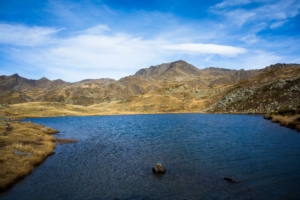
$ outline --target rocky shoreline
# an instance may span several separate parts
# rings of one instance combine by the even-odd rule
[[[27,117],[56,117],[69,116],[114,115],[139,114],[153,114],[155,113],[117,112],[113,113],[96,111],[92,112],[90,108],[84,107],[77,107],[73,108],[63,105],[52,103],[42,105],[44,109],[40,109],[41,105],[37,103],[32,103],[28,106],[18,105],[7,105],[0,110],[0,131],[3,133],[0,136],[0,191],[3,191],[28,174],[33,170],[35,166],[41,163],[50,155],[54,153],[55,143],[63,144],[77,142],[73,139],[68,139],[64,141],[55,139],[53,135],[58,132],[57,130],[44,126],[31,123],[22,123],[16,120]],[[296,109],[289,109],[279,110],[278,112],[264,115],[264,118],[279,123],[283,126],[296,129],[300,132],[300,107]],[[51,110],[51,112],[43,112],[43,111]],[[187,113],[196,113],[194,112],[184,112]],[[47,108],[51,105],[51,109]]]

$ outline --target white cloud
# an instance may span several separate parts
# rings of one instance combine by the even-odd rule
[[[257,17],[255,12],[250,12],[243,10],[234,10],[236,11],[228,12],[227,17],[228,21],[231,23],[237,24],[240,27],[244,25],[247,22],[256,18]]]
[[[14,48],[9,53],[9,57],[25,66],[29,66],[38,71],[45,71],[45,76],[50,78],[53,77],[61,78],[69,81],[73,81],[88,78],[98,78],[106,76],[117,79],[122,77],[126,71],[128,75],[134,73],[137,69],[148,67],[151,65],[174,60],[181,59],[183,55],[195,56],[204,55],[217,55],[231,57],[246,53],[246,49],[237,47],[215,44],[191,43],[176,43],[177,39],[170,38],[166,39],[158,35],[157,38],[147,39],[140,37],[135,37],[129,34],[121,33],[114,33],[105,25],[99,25],[82,31],[77,32],[77,35],[72,34],[72,36],[60,38],[53,34],[55,32],[39,27],[30,27],[22,26],[22,31],[36,33],[41,36],[36,44],[43,44],[43,45],[27,48],[23,47],[28,43],[22,42],[13,42]],[[15,29],[12,24],[10,31]],[[46,34],[38,34],[42,32]],[[20,27],[19,24],[16,28]]]
[[[176,52],[187,54],[216,54],[224,56],[236,56],[240,54],[246,53],[247,51],[246,49],[242,48],[235,47],[222,45],[211,44],[191,43],[187,43],[183,44],[176,44],[166,45],[160,46],[164,49],[170,50]]]
[[[253,1],[245,0],[237,0],[233,1],[227,0],[220,3],[210,9],[215,13],[225,16],[227,19],[226,23],[231,24],[235,24],[240,27],[247,23],[251,22],[255,24],[260,23],[269,23],[270,25],[265,27],[276,28],[283,25],[287,22],[287,19],[292,18],[296,16],[300,13],[300,1],[296,0],[280,0],[275,2],[268,0],[257,0]],[[257,2],[261,3],[261,6],[251,9],[242,7],[253,2]],[[240,6],[238,7],[233,7],[231,6]]]
[[[243,60],[242,65],[244,69],[260,69],[270,65],[273,64],[281,62],[286,62],[284,58],[275,54],[271,52],[267,52],[260,50],[256,50],[254,51],[253,51]]]
[[[111,31],[109,27],[107,25],[103,25],[101,24],[99,25],[98,25],[94,27],[88,29],[83,32],[86,34],[95,35],[100,34],[106,31]]]
[[[240,39],[248,44],[253,44],[258,42],[260,40],[255,36],[257,35],[252,34],[245,36]]]
[[[284,25],[285,22],[286,24],[286,21],[280,21],[278,22],[272,23],[270,26],[271,29],[275,29]]]
[[[209,60],[209,62],[207,63],[203,62],[202,64],[207,67],[207,64],[211,65],[209,66],[220,67],[230,69],[238,69],[236,70],[243,69],[247,70],[252,69],[261,69],[272,64],[274,64],[280,62],[285,63],[287,58],[279,56],[274,53],[270,53],[265,51],[259,50],[249,50],[247,54],[244,54],[234,59],[234,63],[230,57],[226,57],[221,59],[217,59],[217,56],[214,56],[214,58]]]
[[[210,62],[211,60],[215,55],[210,55],[203,60],[206,62]]]
[[[19,46],[34,46],[42,44],[49,41],[54,33],[55,33],[59,30],[53,29],[55,28],[34,27],[30,27],[22,25],[21,25],[0,24],[0,43],[9,44]]]
[[[220,8],[229,7],[231,6],[244,5],[251,3],[251,0],[226,0],[222,2],[217,4],[215,7]]]

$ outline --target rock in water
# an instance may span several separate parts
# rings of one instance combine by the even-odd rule
[[[238,183],[232,178],[225,178],[223,179],[230,183]]]
[[[153,168],[153,172],[156,173],[165,173],[166,171],[165,167],[161,164],[159,163],[157,163]]]

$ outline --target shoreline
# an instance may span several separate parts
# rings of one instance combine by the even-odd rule
[[[7,121],[0,121],[0,129],[5,132],[0,135],[0,169],[1,167],[0,176],[0,192],[2,193],[27,175],[30,174],[35,167],[45,161],[47,157],[54,153],[55,145],[55,137],[52,135],[58,132],[57,130],[41,125],[39,125],[29,122]]]
[[[57,130],[47,127],[29,122],[19,122],[22,120],[29,118],[63,117],[114,116],[136,115],[171,114],[230,114],[263,115],[263,113],[203,113],[199,111],[171,112],[143,112],[125,111],[111,110],[113,111],[99,109],[96,105],[88,107],[55,103],[40,103],[36,102],[34,103],[14,104],[10,105],[5,108],[0,110],[0,115],[2,115],[2,121],[0,117],[0,131],[2,130],[2,135],[0,135],[0,166],[1,170],[0,175],[0,194],[7,190],[17,182],[32,172],[33,169],[45,161],[47,157],[53,154],[56,144],[59,143],[53,135],[58,132]],[[65,143],[72,143],[77,141],[70,139]]]
[[[270,120],[274,123],[278,123],[282,126],[286,127],[287,128],[294,129],[300,132],[300,114],[286,115],[280,115],[277,113],[275,114],[265,114],[264,117],[265,119]]]
[[[214,112],[212,113],[204,112],[203,109],[195,110],[190,110],[166,111],[153,110],[149,111],[133,110],[122,109],[118,107],[113,106],[117,104],[108,105],[100,104],[96,104],[89,106],[83,106],[67,104],[56,103],[36,102],[26,102],[28,103],[15,104],[11,104],[4,108],[0,109],[0,116],[3,112],[3,115],[15,120],[21,120],[25,118],[61,117],[72,116],[103,116],[126,115],[134,115],[157,114],[266,114],[264,113],[259,113],[237,112]]]

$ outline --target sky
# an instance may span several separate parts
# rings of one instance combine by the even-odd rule
[[[17,73],[21,76],[32,79],[38,79],[45,77],[51,80],[60,79],[71,82],[79,81],[85,79],[109,78],[118,79],[135,73],[139,69],[180,60],[184,60],[198,68],[217,67],[231,69],[260,69],[275,63],[300,63],[300,0],[197,0],[53,0],[0,0],[0,75],[11,75]]]

